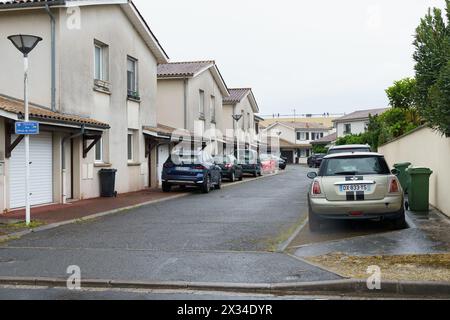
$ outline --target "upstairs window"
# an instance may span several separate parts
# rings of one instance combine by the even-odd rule
[[[134,136],[133,132],[129,131],[127,137],[127,156],[128,162],[133,162],[134,158]]]
[[[203,90],[199,90],[199,117],[202,119],[204,119],[205,111],[205,94]]]
[[[108,81],[108,66],[109,68],[108,59],[108,46],[98,41],[94,41],[94,76],[95,80],[106,81]]]
[[[127,83],[128,97],[132,98],[139,99],[138,85],[137,66],[137,60],[133,58],[129,57],[127,59]]]
[[[351,124],[344,124],[344,134],[351,134]]]
[[[215,96],[211,96],[210,103],[210,108],[211,122],[215,122],[216,120],[216,110],[215,106],[216,102]]]

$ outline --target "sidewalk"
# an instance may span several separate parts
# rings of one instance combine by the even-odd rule
[[[78,201],[66,204],[56,204],[37,207],[31,209],[31,215],[34,227],[38,226],[80,219],[97,214],[125,208],[154,201],[159,201],[179,197],[189,193],[189,190],[183,192],[179,191],[168,193],[164,193],[158,189],[148,189],[142,191],[124,194],[120,194],[117,198],[98,198]],[[25,216],[25,210],[21,209],[0,215],[0,236],[21,231],[26,229],[23,223]]]

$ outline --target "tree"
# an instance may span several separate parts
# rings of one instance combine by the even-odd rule
[[[389,87],[386,91],[389,100],[392,107],[397,108],[410,109],[415,107],[416,86],[417,84],[416,80],[412,78],[407,78],[397,81],[395,81],[393,86]]]
[[[446,22],[441,10],[437,8],[429,9],[428,14],[422,19],[420,24],[417,28],[414,44],[416,50],[413,57],[416,62],[415,70],[417,83],[416,90],[416,97],[417,109],[421,117],[428,122],[430,126],[440,131],[448,137],[450,137],[450,0],[446,0]]]

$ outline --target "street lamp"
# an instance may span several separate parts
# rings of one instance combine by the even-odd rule
[[[244,115],[240,114],[234,114],[236,115],[232,115],[232,119],[233,118],[235,122],[233,123],[234,125],[234,134],[236,139],[237,147],[237,158],[239,162],[240,160],[240,151],[239,153],[240,148],[239,141],[237,133],[237,125],[239,121],[242,117]]]
[[[37,45],[43,39],[39,37],[31,35],[12,35],[8,37],[8,38],[19,51],[23,54],[24,58],[24,99],[25,119],[25,123],[29,122],[28,86],[28,55]],[[26,175],[25,182],[26,222],[27,227],[31,223],[30,204],[30,192],[29,188],[30,168],[30,164],[29,147],[30,143],[29,134],[25,134],[25,159]]]

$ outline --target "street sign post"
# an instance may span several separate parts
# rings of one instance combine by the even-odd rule
[[[18,135],[38,135],[39,133],[39,123],[37,122],[16,122],[15,125],[15,133]]]

